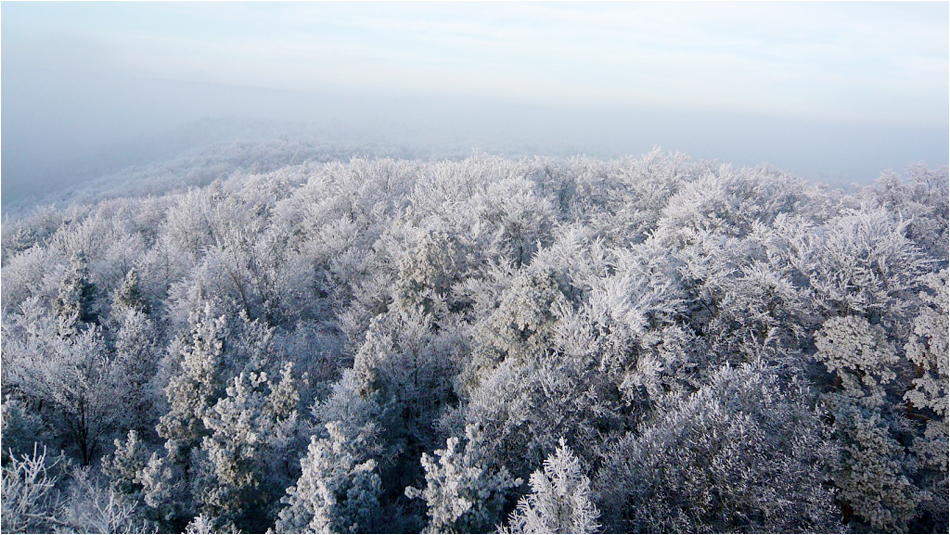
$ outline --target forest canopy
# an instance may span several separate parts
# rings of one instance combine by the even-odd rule
[[[874,184],[848,192],[809,182],[770,167],[742,168],[656,151],[639,158],[506,158],[482,154],[442,161],[383,158],[264,166],[262,172],[238,171],[191,189],[46,207],[3,221],[2,237],[2,530],[6,532],[495,532],[529,533],[644,532],[948,532],[948,170],[914,166],[902,176],[886,170]]]

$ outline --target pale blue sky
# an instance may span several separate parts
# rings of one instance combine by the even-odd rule
[[[948,2],[842,3],[617,3],[352,3],[178,3],[3,3],[4,60],[46,63],[55,68],[114,69],[146,77],[308,91],[352,91],[373,93],[472,97],[548,104],[604,107],[654,106],[814,118],[925,125],[948,125],[949,69]]]

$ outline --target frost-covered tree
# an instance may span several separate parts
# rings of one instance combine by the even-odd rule
[[[503,285],[494,297],[488,292],[483,292],[479,299],[484,302],[476,304],[476,309],[485,310],[471,327],[474,340],[472,357],[463,369],[458,390],[467,395],[475,385],[501,362],[509,358],[518,362],[531,361],[550,348],[555,326],[561,312],[570,306],[559,286],[556,274],[549,270],[530,269],[519,272],[512,272],[510,268],[497,270],[493,276],[508,278],[501,281]]]
[[[846,395],[871,407],[877,407],[884,403],[885,392],[883,385],[897,378],[892,366],[899,361],[892,346],[888,343],[884,329],[879,326],[872,325],[861,316],[831,317],[822,326],[815,336],[816,353],[815,358],[824,364],[829,371],[835,373],[836,381]]]
[[[747,365],[740,368],[725,367],[711,375],[707,385],[685,399],[674,404],[653,423],[610,444],[602,466],[595,476],[595,502],[601,510],[605,532],[835,532],[841,530],[828,473],[836,458],[835,444],[830,441],[817,414],[808,407],[807,387],[791,374],[776,369]]]
[[[366,457],[363,449],[364,437],[345,436],[339,423],[331,423],[326,426],[329,438],[322,439],[312,436],[307,455],[301,461],[301,475],[294,486],[287,489],[287,496],[281,500],[286,504],[279,514],[275,529],[279,533],[327,533],[336,532],[365,533],[380,530],[378,511],[381,486],[374,459]]]
[[[463,424],[476,425],[482,432],[478,445],[486,459],[491,459],[498,470],[503,463],[514,476],[525,477],[546,458],[547,453],[555,449],[561,437],[566,437],[576,454],[586,462],[594,459],[603,435],[621,430],[624,425],[621,396],[606,374],[588,363],[555,354],[538,356],[540,362],[520,365],[510,360],[504,362],[484,380],[457,414],[449,414],[446,420],[452,422],[455,415],[462,421],[456,424],[461,432]]]
[[[353,369],[354,375],[360,382],[360,393],[365,396],[373,394],[383,403],[399,414],[398,419],[390,424],[386,430],[394,439],[407,442],[411,462],[415,463],[420,451],[432,446],[432,423],[442,410],[454,397],[451,378],[457,374],[458,363],[464,354],[465,344],[460,329],[449,320],[435,322],[433,317],[416,312],[387,313],[374,318],[366,335],[366,341],[356,354]]]
[[[0,415],[0,449],[0,464],[5,465],[12,456],[22,457],[31,453],[37,443],[42,444],[48,443],[50,438],[49,433],[39,415],[29,410],[22,401],[7,395],[2,402],[2,415]]]
[[[113,320],[115,325],[113,333],[114,355],[114,364],[116,373],[121,379],[118,385],[117,402],[120,407],[124,427],[145,433],[154,430],[158,416],[155,409],[159,402],[159,392],[155,384],[155,377],[159,366],[162,344],[159,328],[143,309],[129,306],[127,307],[113,308]]]
[[[59,331],[62,336],[67,336],[77,331],[86,323],[94,320],[92,308],[95,288],[90,281],[86,259],[84,255],[80,254],[72,257],[64,277],[60,285],[59,292],[55,302],[55,313],[59,321]]]
[[[89,467],[74,467],[64,457],[49,458],[45,448],[21,457],[14,456],[3,468],[0,525],[6,533],[143,533],[152,532],[149,525],[136,514],[137,504],[96,478]]]
[[[227,387],[227,395],[221,399],[203,417],[204,424],[211,433],[202,440],[198,481],[200,508],[208,520],[218,526],[232,526],[243,531],[262,532],[271,524],[276,515],[276,505],[285,488],[291,485],[293,472],[282,466],[281,459],[294,458],[299,455],[295,447],[297,427],[297,396],[291,366],[286,365],[278,381],[271,381],[265,372],[241,374]]]
[[[2,467],[2,495],[0,501],[1,519],[0,524],[5,532],[51,532],[60,525],[59,515],[62,504],[60,494],[56,488],[60,475],[57,465],[63,462],[63,458],[47,459],[46,447],[41,450],[35,449],[31,455],[14,456]]]
[[[73,470],[60,515],[61,529],[76,533],[154,533],[154,528],[138,514],[138,503],[129,499],[128,495],[118,492],[86,468]]]
[[[259,199],[250,198],[243,192],[226,191],[226,185],[221,185],[214,200],[208,208],[207,217],[212,243],[205,251],[192,283],[207,295],[212,296],[227,306],[232,314],[242,313],[252,319],[260,319],[268,325],[277,325],[283,321],[285,311],[293,315],[293,311],[284,309],[283,302],[285,296],[290,300],[301,290],[285,283],[288,276],[292,282],[301,283],[296,270],[287,265],[291,251],[275,228],[270,227],[270,206]]]
[[[263,531],[276,521],[283,530],[485,531],[499,526],[514,506],[515,477],[526,481],[565,440],[591,484],[593,502],[607,531],[838,531],[840,518],[850,530],[947,531],[947,281],[948,185],[946,168],[885,172],[876,185],[848,192],[802,181],[770,167],[740,168],[654,151],[641,158],[507,158],[482,154],[442,161],[354,157],[333,148],[304,151],[318,160],[283,166],[284,153],[266,145],[216,146],[217,154],[134,171],[136,180],[98,182],[104,191],[5,220],[2,231],[2,463],[6,468],[44,445],[89,464],[83,471],[64,470],[56,476],[60,498],[40,530],[138,530],[143,519],[160,532]],[[132,507],[136,525],[116,523]],[[149,196],[107,198],[134,190]],[[298,405],[312,409],[293,418]]]
[[[165,390],[169,406],[169,412],[161,417],[157,430],[166,441],[166,448],[172,458],[186,463],[191,450],[199,446],[203,437],[209,433],[202,420],[223,393],[224,380],[220,373],[225,331],[225,317],[211,317],[210,308],[206,307],[203,314],[195,314],[192,318],[192,328],[188,337],[174,346],[179,362],[180,372],[171,378]]]
[[[794,211],[796,204],[809,200],[812,188],[805,187],[799,179],[764,168],[738,169],[729,164],[707,164],[695,179],[681,186],[671,197],[662,211],[662,216],[658,221],[656,235],[665,243],[675,247],[694,242],[695,237],[707,233],[715,233],[726,237],[741,238],[751,232],[754,222],[768,223],[779,214]]]
[[[587,303],[588,312],[600,331],[609,331],[611,336],[627,336],[632,338],[643,335],[647,330],[660,329],[674,322],[686,310],[685,295],[681,284],[676,261],[657,241],[648,239],[645,243],[635,245],[627,249],[611,250],[609,265],[613,268],[598,277],[593,277],[586,282],[592,288]]]
[[[598,520],[600,513],[591,498],[590,480],[584,473],[578,460],[562,439],[559,448],[544,463],[543,472],[539,470],[531,474],[530,481],[532,492],[520,500],[516,511],[511,514],[506,532],[517,533],[596,533],[600,527]]]
[[[169,353],[178,367],[178,372],[170,378],[165,390],[169,408],[156,427],[159,436],[165,440],[165,455],[153,454],[139,476],[146,505],[152,509],[152,514],[171,527],[179,529],[194,515],[196,486],[197,451],[203,439],[212,433],[203,421],[224,393],[224,379],[222,375],[222,360],[225,331],[225,317],[212,317],[209,306],[203,312],[192,315],[192,327],[188,337],[174,341]]]
[[[844,505],[844,514],[850,521],[852,513],[876,530],[892,532],[905,531],[921,500],[920,492],[908,476],[913,472],[912,460],[900,443],[894,438],[887,422],[877,412],[852,404],[842,404],[835,413],[836,428],[841,444],[841,454],[833,474],[838,490],[838,497]]]
[[[112,454],[104,458],[101,467],[103,473],[109,478],[111,488],[118,492],[129,496],[133,499],[141,499],[143,490],[142,473],[149,459],[148,447],[140,438],[136,430],[130,430],[125,440],[115,439],[114,444],[115,449]]]
[[[168,239],[171,252],[177,256],[187,258],[189,264],[193,264],[206,248],[213,243],[213,236],[209,221],[211,208],[216,196],[221,194],[216,188],[210,188],[203,189],[194,188],[185,193],[175,195],[163,221],[162,235]]]
[[[919,276],[925,272],[928,262],[920,250],[906,235],[907,221],[901,221],[884,210],[863,207],[857,210],[850,210],[828,222],[820,235],[807,269],[811,288],[815,291],[817,302],[825,315],[863,315],[871,321],[881,317],[890,322],[906,314],[909,294]]]
[[[464,252],[459,240],[443,231],[424,233],[415,249],[404,255],[399,263],[399,273],[393,293],[395,307],[408,311],[420,310],[425,313],[432,314],[448,310],[453,285],[461,277],[464,266]]]
[[[460,448],[460,438],[451,436],[447,441],[445,449],[437,449],[433,457],[423,452],[421,462],[425,472],[426,486],[422,490],[408,486],[404,492],[408,498],[420,498],[426,500],[428,521],[426,531],[430,533],[474,533],[487,532],[500,523],[506,503],[512,490],[521,485],[521,480],[513,478],[504,466],[499,470],[491,469],[479,453],[480,433],[475,425],[466,426],[466,444]]]
[[[948,325],[948,290],[947,269],[935,273],[930,273],[921,278],[926,290],[919,294],[921,306],[913,322],[913,332],[904,347],[908,358],[915,365],[915,376],[904,398],[914,410],[910,415],[917,421],[923,420],[923,432],[915,436],[912,452],[917,459],[921,488],[929,493],[924,498],[924,506],[934,520],[934,530],[939,531],[947,526],[948,504],[948,421],[947,417],[948,389],[948,333],[950,329]]]
[[[120,286],[114,294],[112,306],[114,311],[117,309],[131,309],[145,312],[149,312],[149,306],[143,294],[140,286],[138,273],[134,268],[128,271]]]
[[[477,216],[484,224],[489,235],[489,250],[497,251],[517,267],[529,264],[539,244],[544,244],[550,240],[550,231],[554,218],[553,209],[548,200],[535,194],[535,185],[523,178],[506,178],[489,183],[483,197],[479,199],[480,209]]]
[[[203,514],[200,514],[191,520],[187,525],[184,533],[191,534],[211,534],[219,532],[211,520]]]
[[[144,467],[136,473],[136,479],[132,480],[142,485],[142,499],[147,508],[146,515],[158,522],[164,531],[174,531],[181,530],[188,518],[193,517],[195,508],[189,482],[184,478],[172,461],[166,456],[161,456],[153,451]]]
[[[330,424],[338,425],[343,436],[354,437],[360,442],[361,453],[365,458],[373,457],[381,467],[392,467],[396,462],[401,462],[402,444],[386,431],[399,426],[399,414],[392,402],[382,401],[378,392],[360,392],[364,383],[357,377],[352,368],[344,369],[339,380],[329,385],[330,391],[326,399],[316,401],[311,408],[313,423],[309,426],[311,433],[326,439],[326,426]]]
[[[948,206],[950,194],[950,185],[947,165],[933,170],[918,164],[911,166],[905,179],[895,172],[889,170],[882,173],[873,186],[862,192],[873,198],[876,203],[909,223],[906,228],[907,236],[921,247],[931,252],[934,258],[947,260],[948,254],[950,219]]]
[[[882,326],[870,324],[863,316],[851,316],[828,319],[815,336],[817,351],[814,355],[836,376],[835,389],[823,397],[834,418],[835,435],[842,450],[833,473],[845,519],[865,524],[876,530],[905,531],[912,523],[920,503],[928,497],[915,483],[918,468],[911,453],[902,442],[908,431],[908,423],[894,411],[885,386],[897,380],[900,361]],[[932,450],[925,445],[933,439],[925,435],[913,440],[919,451]],[[910,390],[908,399],[917,399],[917,390]],[[945,462],[939,461],[938,472]],[[915,355],[912,347],[909,355]],[[938,447],[937,452],[946,447]]]
[[[917,369],[912,389],[905,394],[905,399],[919,409],[929,409],[946,421],[948,398],[948,361],[947,356],[950,352],[948,344],[948,322],[948,312],[950,300],[948,296],[948,272],[945,268],[938,273],[930,273],[920,278],[926,289],[918,295],[922,305],[913,322],[913,332],[905,346],[907,356]]]
[[[715,362],[704,339],[687,328],[679,325],[672,325],[657,331],[648,331],[641,336],[630,352],[636,358],[635,363],[626,367],[619,388],[627,402],[634,406],[646,403],[645,409],[650,409],[667,397],[672,396],[678,398],[684,397],[700,389],[706,382],[710,366],[714,366]]]
[[[61,337],[59,326],[40,306],[37,298],[30,298],[21,306],[21,314],[6,317],[3,343],[7,382],[4,388],[9,388],[44,416],[53,434],[64,438],[70,447],[75,447],[83,464],[91,463],[99,452],[100,441],[120,417],[122,409],[116,396],[122,380],[114,366],[114,359],[107,348],[99,325]]]

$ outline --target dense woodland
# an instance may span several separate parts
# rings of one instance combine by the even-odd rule
[[[948,168],[884,172],[874,185],[847,192],[810,183],[769,167],[739,168],[656,151],[638,159],[508,159],[480,154],[456,161],[373,159],[291,165],[259,173],[239,172],[190,190],[37,209],[2,225],[2,529],[6,532],[625,532],[948,532]]]

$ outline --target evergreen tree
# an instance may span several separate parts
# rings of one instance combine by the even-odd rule
[[[377,517],[381,487],[380,479],[376,472],[376,460],[365,458],[362,439],[344,435],[342,426],[335,422],[326,425],[329,438],[323,440],[312,436],[307,455],[301,461],[301,475],[294,486],[287,489],[287,496],[281,500],[287,505],[280,512],[276,525],[277,533],[328,533],[335,532],[360,533],[377,532],[382,528]]]
[[[113,319],[117,325],[113,333],[115,373],[122,379],[118,384],[117,403],[121,409],[124,427],[137,430],[142,433],[153,433],[158,419],[156,408],[159,404],[159,392],[154,383],[162,349],[160,332],[155,323],[145,312],[136,308],[128,307],[113,311]]]
[[[61,283],[55,305],[55,312],[59,322],[59,331],[62,336],[67,336],[78,331],[86,323],[93,321],[95,317],[92,310],[95,287],[89,280],[87,263],[84,255],[78,254],[71,258],[65,275]]]
[[[448,438],[445,449],[435,450],[435,458],[423,452],[421,460],[425,472],[426,486],[423,490],[408,486],[404,492],[408,498],[421,498],[426,501],[429,520],[426,533],[478,533],[487,532],[499,524],[510,492],[523,482],[519,479],[512,478],[505,467],[495,471],[479,454],[480,434],[475,426],[466,426],[466,445],[460,450],[458,437]]]
[[[130,430],[126,440],[114,439],[115,452],[102,460],[102,472],[109,477],[112,488],[116,491],[130,496],[134,499],[141,498],[144,487],[141,482],[141,473],[145,468],[149,458],[148,446],[142,442],[136,430]]]
[[[5,465],[14,456],[21,457],[30,454],[37,443],[44,444],[48,442],[50,438],[49,433],[39,415],[31,411],[20,401],[10,396],[5,396],[2,405],[2,415],[0,415],[0,435],[2,439],[0,455],[0,464]]]
[[[140,311],[147,314],[150,308],[143,295],[139,282],[138,272],[133,268],[128,271],[120,286],[114,294],[112,306],[114,314],[116,309],[131,309]]]
[[[583,473],[580,463],[562,439],[555,453],[545,460],[543,470],[532,473],[530,480],[532,492],[521,499],[515,512],[511,514],[506,532],[517,533],[594,533],[601,527],[598,523],[599,511],[592,501],[589,478]]]
[[[170,409],[160,420],[157,426],[158,435],[165,440],[166,455],[162,457],[154,453],[140,476],[144,489],[145,502],[169,529],[180,530],[195,513],[197,491],[199,482],[196,478],[197,458],[203,439],[212,433],[205,424],[205,419],[224,392],[224,381],[222,375],[225,328],[225,317],[211,317],[210,306],[206,306],[203,312],[192,316],[192,329],[187,339],[176,342],[171,351],[178,360],[179,372],[170,379],[165,391]]]
[[[199,446],[203,437],[209,433],[204,424],[204,418],[223,393],[224,379],[221,375],[225,322],[225,317],[212,318],[208,305],[203,313],[193,315],[191,332],[186,342],[178,344],[175,348],[179,358],[180,372],[171,378],[165,390],[169,406],[169,412],[161,417],[157,429],[161,437],[166,440],[166,448],[172,459],[187,463],[191,450]]]
[[[233,527],[242,531],[261,532],[272,524],[277,512],[275,505],[284,491],[293,481],[291,475],[280,470],[279,459],[298,455],[293,445],[297,426],[297,395],[290,365],[285,365],[280,382],[269,381],[266,373],[242,373],[227,387],[227,396],[221,399],[204,417],[204,423],[211,434],[202,439],[198,502],[205,518],[216,526]]]

